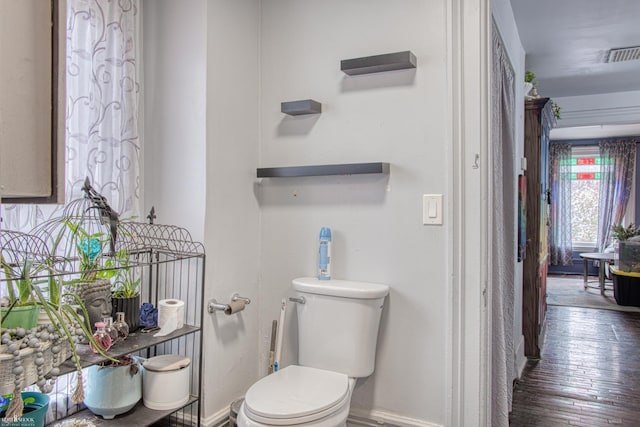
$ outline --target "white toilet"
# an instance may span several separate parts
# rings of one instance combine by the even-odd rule
[[[261,379],[250,387],[238,413],[237,424],[241,427],[284,426],[301,426],[330,427],[345,426],[349,412],[351,397],[357,378],[369,376],[374,371],[375,354],[378,331],[384,300],[389,291],[388,285],[341,280],[319,280],[315,278],[299,278],[293,280],[298,320],[299,365],[291,365]]]

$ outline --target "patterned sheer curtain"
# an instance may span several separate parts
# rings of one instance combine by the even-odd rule
[[[138,132],[138,105],[139,85],[137,72],[138,0],[67,0],[66,73],[66,123],[65,198],[67,202],[82,197],[81,187],[86,177],[90,179],[92,186],[106,197],[112,207],[120,214],[120,218],[131,218],[139,215],[140,160],[141,148]],[[40,205],[3,205],[4,228],[27,231],[39,223],[59,214],[62,206]]]
[[[624,217],[632,186],[635,167],[636,144],[638,141],[634,139],[624,140],[619,139],[615,141],[601,141],[599,145],[601,162],[600,171],[600,192],[598,210],[598,232],[597,251],[602,253],[610,241],[613,226],[620,223]]]
[[[512,382],[516,375],[514,367],[514,341],[513,337],[515,261],[517,255],[516,218],[516,174],[514,162],[514,126],[515,106],[514,72],[495,24],[492,29],[491,107],[492,139],[492,211],[494,212],[492,225],[493,251],[491,274],[492,290],[491,296],[492,316],[491,332],[492,358],[492,394],[491,423],[493,427],[508,426],[508,415],[511,409],[512,395]]]
[[[566,143],[550,142],[549,159],[550,163],[549,170],[549,182],[551,195],[549,239],[550,243],[550,264],[555,265],[572,265],[571,207],[571,145]]]

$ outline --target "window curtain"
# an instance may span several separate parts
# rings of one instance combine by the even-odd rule
[[[138,131],[138,97],[140,88],[137,73],[138,0],[67,0],[66,60],[64,76],[66,80],[66,113],[65,198],[67,202],[84,196],[81,190],[85,178],[89,177],[93,187],[103,195],[123,219],[139,216],[140,163],[141,147]],[[40,205],[3,205],[4,228],[23,231],[28,231],[39,223],[60,214],[62,206]]]
[[[515,113],[514,72],[494,22],[492,29],[492,56],[491,105],[492,139],[491,146],[493,191],[492,204],[493,217],[492,226],[493,246],[492,268],[490,280],[492,284],[491,301],[491,337],[492,353],[491,368],[492,394],[491,423],[493,427],[508,426],[508,416],[511,409],[512,395],[512,382],[516,375],[514,363],[515,357],[513,333],[514,315],[514,302],[515,262],[517,255],[516,219],[517,215],[516,200],[517,188],[516,184],[517,176],[514,163],[514,117]]]
[[[550,244],[550,264],[555,265],[572,265],[571,207],[571,144],[551,142],[549,153],[550,162],[549,173],[549,182],[551,195],[549,240]]]
[[[598,252],[603,252],[610,242],[612,227],[622,221],[630,195],[635,167],[636,140],[618,140],[614,141],[604,140],[599,143],[601,161],[600,170],[600,193],[598,211],[598,233],[597,248]]]

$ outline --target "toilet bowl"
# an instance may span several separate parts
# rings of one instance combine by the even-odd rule
[[[289,300],[295,302],[298,324],[298,365],[291,365],[261,379],[250,387],[238,412],[237,423],[239,427],[289,426],[322,427],[340,427],[346,425],[352,395],[357,378],[367,377],[374,372],[377,337],[384,301],[389,292],[389,285],[343,280],[321,280],[311,277],[293,279],[292,284],[297,296]]]
[[[283,426],[334,427],[345,426],[349,411],[351,396],[357,379],[347,377],[346,374],[314,368],[291,365],[256,382],[247,392],[243,403],[238,413],[237,424],[242,427]]]

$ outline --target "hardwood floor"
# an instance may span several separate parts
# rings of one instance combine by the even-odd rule
[[[546,321],[547,330],[539,361],[529,361],[521,378],[515,386],[513,396],[513,408],[510,418],[510,425],[514,427],[548,426],[640,426],[640,313],[634,313],[572,307],[548,306]]]

